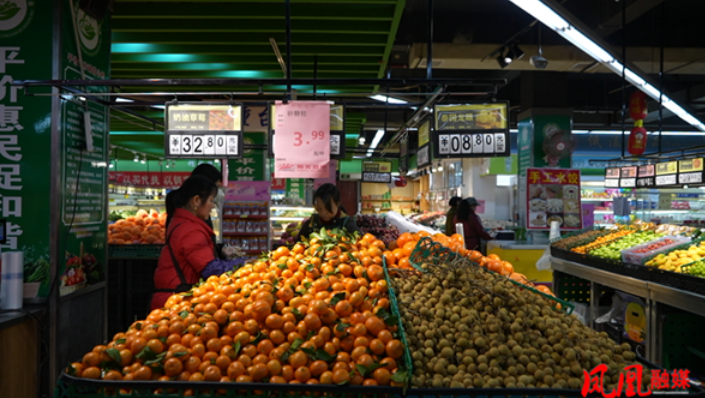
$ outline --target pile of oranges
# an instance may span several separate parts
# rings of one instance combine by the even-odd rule
[[[144,210],[139,210],[135,216],[119,220],[112,224],[108,225],[108,244],[164,244],[165,225],[167,216],[167,212],[161,213],[152,210],[149,213]]]
[[[418,243],[422,238],[429,238],[434,242],[438,243],[456,253],[466,257],[481,267],[500,274],[515,281],[534,288],[546,294],[553,295],[550,289],[543,285],[535,286],[524,274],[515,272],[512,264],[507,261],[503,261],[497,254],[490,254],[484,257],[480,251],[466,249],[462,235],[456,234],[449,237],[443,233],[439,233],[432,235],[425,231],[421,231],[417,233],[412,233],[406,232],[401,234],[396,241],[391,243],[388,248],[383,254],[389,267],[392,268],[413,269],[410,260],[411,255]]]
[[[340,231],[320,232],[305,243],[298,243],[291,248],[280,247],[267,256],[234,272],[211,277],[188,292],[170,296],[163,309],[153,310],[145,320],[134,322],[126,333],[118,333],[109,344],[97,346],[79,362],[72,363],[67,370],[68,374],[84,378],[110,380],[137,380],[290,383],[381,386],[403,386],[408,374],[403,365],[404,348],[397,331],[398,320],[392,314],[382,263],[384,243],[368,233],[358,241]]]

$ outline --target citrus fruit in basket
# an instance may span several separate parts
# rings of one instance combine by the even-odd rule
[[[311,235],[309,242],[295,244],[292,248],[282,247],[234,272],[208,278],[185,293],[175,294],[168,299],[164,308],[152,311],[146,319],[134,322],[126,332],[116,334],[109,344],[97,347],[67,369],[67,373],[80,377],[132,380],[217,381],[326,384],[362,384],[366,378],[381,386],[405,382],[406,370],[400,371],[404,350],[391,309],[382,264],[384,243],[367,233],[358,241],[343,231],[323,231]]]

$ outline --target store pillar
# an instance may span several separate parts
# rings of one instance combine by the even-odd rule
[[[572,112],[568,109],[532,108],[518,115],[518,199],[518,217],[519,225],[525,227],[527,222],[527,191],[526,170],[533,167],[544,168],[570,168],[574,146],[572,139]]]
[[[496,194],[497,188],[495,175],[484,175],[483,168],[482,159],[478,158],[466,158],[462,160],[463,170],[463,177],[462,198],[475,197],[483,206],[478,207],[478,215],[484,219],[496,219]]]

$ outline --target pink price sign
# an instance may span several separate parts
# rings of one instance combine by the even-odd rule
[[[274,149],[275,157],[275,178],[329,178],[330,147],[330,106],[329,102],[313,101],[290,101],[285,105],[279,100],[276,104],[276,122],[275,126],[276,136]]]

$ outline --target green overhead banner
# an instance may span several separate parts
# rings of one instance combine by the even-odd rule
[[[264,181],[269,180],[266,173],[267,151],[264,149],[245,149],[242,158],[228,160],[228,181]],[[244,143],[247,145],[263,145],[267,143],[267,134],[263,133],[244,133]]]

